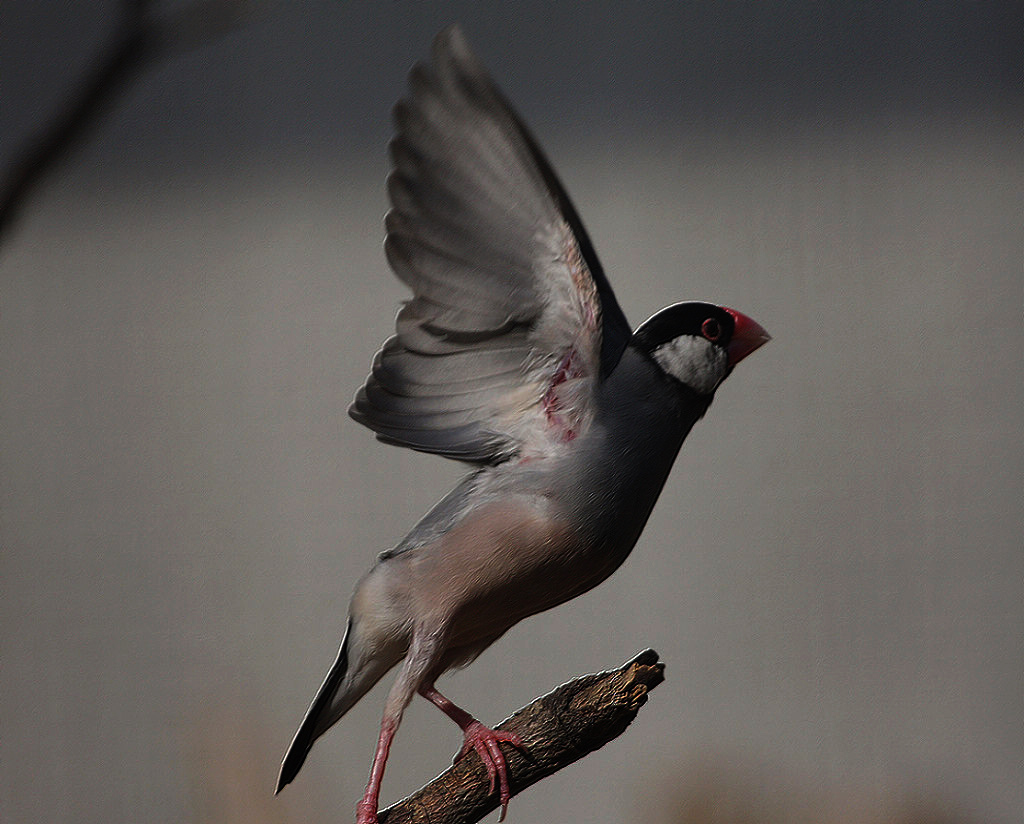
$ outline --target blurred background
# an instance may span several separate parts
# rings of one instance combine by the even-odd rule
[[[116,41],[125,7],[137,6],[170,45],[128,75],[71,149],[44,173],[0,236],[1,820],[21,822],[348,821],[365,783],[387,681],[317,745],[298,780],[274,799],[277,764],[336,651],[355,579],[462,475],[457,464],[380,445],[344,413],[405,294],[381,254],[390,108],[436,32],[455,19],[541,141],[574,199],[633,324],[670,302],[697,297],[734,306],[760,321],[775,338],[734,373],[689,439],[642,540],[626,565],[595,592],[518,626],[467,670],[442,680],[446,693],[490,724],[574,675],[615,666],[650,646],[667,662],[667,679],[622,738],[513,800],[509,821],[1019,822],[1024,805],[1024,359],[1024,106],[1020,4],[883,2],[498,4],[385,2],[230,3],[86,3],[6,1],[0,13],[0,155],[5,171],[74,98]],[[445,767],[460,743],[457,729],[421,700],[408,711],[389,764],[384,801],[400,799]]]

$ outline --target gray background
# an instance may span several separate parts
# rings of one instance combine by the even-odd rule
[[[336,821],[349,819],[368,770],[383,696],[379,687],[316,747],[296,784],[272,799],[277,763],[337,648],[352,584],[461,475],[458,465],[380,445],[344,413],[404,294],[380,253],[390,107],[436,31],[456,19],[545,146],[576,202],[632,322],[675,300],[698,297],[738,307],[768,327],[775,340],[736,370],[688,441],[638,549],[619,573],[588,596],[518,626],[467,670],[441,682],[451,697],[491,723],[572,675],[612,666],[650,645],[668,662],[668,679],[623,738],[512,801],[511,822],[728,820],[752,809],[759,821],[864,821],[921,809],[956,820],[1017,822],[1024,807],[1024,459],[1020,425],[1024,396],[1024,155],[1019,6],[1008,3],[598,3],[587,6],[311,2],[269,5],[226,37],[148,68],[31,201],[0,249],[0,457],[3,600],[0,820],[18,822]],[[57,108],[110,35],[116,3],[5,2],[0,18],[0,157],[6,158]],[[423,701],[408,711],[384,784],[385,801],[398,799],[443,768],[459,743],[456,729]]]

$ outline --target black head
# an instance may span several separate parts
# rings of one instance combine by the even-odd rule
[[[711,395],[738,362],[767,341],[769,337],[763,328],[751,319],[732,309],[702,302],[683,302],[663,309],[647,320],[633,333],[632,344],[649,355],[666,375],[700,394]]]

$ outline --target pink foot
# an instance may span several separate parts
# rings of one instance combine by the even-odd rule
[[[475,750],[486,768],[490,779],[489,792],[493,793],[497,784],[501,806],[499,822],[504,820],[511,795],[508,778],[506,759],[500,748],[500,743],[509,743],[520,749],[524,749],[525,745],[521,737],[513,733],[490,729],[478,721],[474,720],[464,728],[465,741],[460,751],[455,757],[455,761],[459,760],[471,750]]]

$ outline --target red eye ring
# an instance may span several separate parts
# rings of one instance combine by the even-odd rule
[[[704,320],[701,326],[701,333],[708,340],[713,342],[718,340],[722,333],[720,322],[714,318],[709,318]]]

